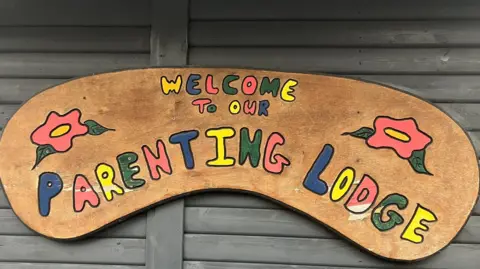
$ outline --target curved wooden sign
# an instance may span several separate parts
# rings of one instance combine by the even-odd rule
[[[3,133],[0,145],[0,174],[3,187],[14,211],[25,224],[42,235],[59,239],[70,239],[84,236],[146,208],[177,197],[207,190],[225,190],[246,191],[275,200],[318,221],[374,254],[390,259],[411,261],[429,256],[443,248],[456,236],[466,222],[477,199],[479,188],[479,173],[475,151],[465,132],[449,116],[423,100],[387,87],[350,79],[319,75],[236,69],[154,68],[108,73],[77,79],[44,91],[25,103],[11,119]]]

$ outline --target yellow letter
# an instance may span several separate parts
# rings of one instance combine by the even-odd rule
[[[221,128],[213,129],[209,129],[205,132],[207,137],[216,137],[216,159],[208,160],[207,163],[208,166],[231,166],[235,164],[235,159],[230,157],[226,157],[226,150],[225,139],[233,137],[235,134],[235,129],[228,127]]]
[[[229,106],[229,110],[231,114],[237,114],[239,113],[241,109],[241,105],[240,105],[239,101],[235,100],[231,102]]]
[[[423,220],[427,222],[433,222],[437,221],[435,214],[427,209],[418,204],[414,214],[412,218],[407,226],[403,232],[400,238],[410,241],[414,243],[422,243],[424,239],[422,235],[416,233],[416,230],[419,229],[424,231],[428,231],[430,229],[422,223]]]
[[[177,94],[179,93],[181,85],[182,85],[182,76],[178,74],[175,80],[176,81],[170,81],[164,76],[161,77],[161,84],[162,90],[165,95],[167,95],[172,91],[173,91]]]
[[[354,169],[350,167],[345,167],[337,177],[333,185],[331,190],[330,195],[331,200],[335,202],[338,201],[344,197],[345,195],[349,190],[354,180],[355,176],[355,171]]]
[[[103,193],[107,201],[111,201],[113,198],[112,192],[114,192],[120,195],[124,194],[124,190],[118,185],[114,183],[113,182],[115,178],[115,173],[113,169],[110,165],[102,163],[97,166],[97,167],[95,171],[96,172],[96,176],[100,184]]]
[[[286,81],[281,91],[281,99],[287,102],[291,102],[295,100],[295,96],[289,93],[294,92],[294,90],[292,87],[296,86],[298,83],[297,81],[290,79]]]

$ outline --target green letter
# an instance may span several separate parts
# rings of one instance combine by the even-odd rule
[[[374,209],[372,213],[371,219],[375,227],[380,231],[387,231],[393,228],[394,226],[402,224],[404,220],[398,213],[392,210],[387,210],[387,215],[390,219],[387,221],[383,221],[382,216],[386,207],[389,205],[395,204],[401,210],[406,208],[408,204],[408,200],[405,196],[398,194],[390,194],[383,199]]]
[[[247,157],[249,157],[252,167],[256,167],[259,165],[260,157],[260,146],[262,138],[262,131],[259,129],[255,132],[253,141],[250,140],[248,128],[242,128],[240,132],[240,147],[239,160],[239,164],[242,165],[246,162]]]
[[[138,155],[133,152],[126,152],[117,156],[117,160],[120,170],[123,182],[127,188],[132,189],[140,187],[145,184],[145,180],[141,179],[136,179],[132,177],[138,174],[140,170],[139,166],[130,166],[138,160]]]
[[[238,91],[237,89],[230,86],[230,84],[231,82],[239,79],[239,76],[235,75],[229,75],[225,77],[223,81],[223,91],[227,94],[231,95],[235,95],[239,92]]]
[[[260,88],[260,93],[261,95],[265,95],[267,93],[271,93],[273,97],[276,97],[277,96],[280,85],[280,80],[277,78],[272,79],[272,81],[270,81],[268,77],[263,77]]]

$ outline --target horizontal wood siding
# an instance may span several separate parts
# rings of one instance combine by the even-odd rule
[[[346,240],[307,238],[283,237],[253,236],[221,235],[191,234],[185,234],[185,256],[186,260],[209,261],[228,261],[309,265],[348,266],[384,267],[393,266],[391,262],[376,258],[370,254],[364,253],[353,247]],[[396,264],[394,268],[470,268],[478,262],[479,244],[452,244],[438,255],[433,256],[424,261],[406,265]]]
[[[146,214],[141,214],[141,215],[131,218],[119,224],[107,229],[104,229],[104,231],[93,234],[94,237],[103,237],[126,238],[134,238],[145,239],[146,233]],[[26,227],[14,213],[11,209],[0,209],[0,235],[38,235],[27,227]]]
[[[21,103],[29,99],[36,94],[44,90],[53,86],[58,85],[65,82],[65,79],[43,79],[21,78],[0,78],[0,102],[12,104],[13,103]]]
[[[383,22],[373,21],[361,21],[352,23],[351,21],[219,21],[198,21],[191,25],[190,45],[195,46],[237,47],[241,46],[254,47],[379,47],[427,47],[462,46],[475,46],[480,44],[480,21],[422,21],[387,21]]]
[[[0,4],[0,129],[2,129],[19,106],[38,92],[77,77],[116,70],[131,68],[141,68],[149,66],[150,52],[150,0],[91,0],[73,1],[53,0],[47,1],[25,0],[2,0]],[[141,214],[103,230],[86,239],[69,242],[60,242],[42,237],[29,229],[16,217],[0,187],[0,269],[41,269],[46,268],[75,269],[137,269],[145,267],[146,244],[146,214]]]
[[[0,52],[28,52],[32,51],[41,52],[113,52],[149,53],[150,46],[149,39],[150,34],[149,27],[44,27],[0,27]]]
[[[250,263],[228,262],[221,262],[199,261],[184,261],[184,269],[354,269],[352,268],[361,269],[366,269],[366,267],[358,267],[320,266],[297,265],[281,264]]]
[[[213,0],[192,0],[190,9],[189,64],[198,66],[254,68],[332,74],[369,81],[396,88],[428,100],[455,119],[468,133],[476,150],[480,153],[480,38],[480,2],[473,0],[448,1],[444,0],[406,1],[380,0],[361,1],[355,0],[320,1],[260,0],[229,1]],[[480,261],[480,204],[476,205],[473,215],[451,245],[435,256],[415,264],[395,264],[365,254],[323,226],[268,200],[246,194],[212,193],[196,195],[185,200],[185,268],[192,269],[276,269],[373,268],[477,268]]]
[[[314,222],[298,214],[286,209],[262,209],[240,208],[190,207],[185,210],[185,233],[208,234],[243,235],[266,236],[319,238],[330,239],[339,239],[337,235],[320,224]],[[455,239],[455,243],[480,243],[480,216],[475,216],[470,218],[466,225]]]
[[[359,73],[366,74],[480,74],[480,48],[316,48],[308,47],[302,48],[294,47],[290,48],[276,47],[269,48],[263,47],[241,47],[237,48],[225,47],[192,47],[190,51],[190,64],[215,67],[230,66],[310,72],[323,72],[339,74]]]
[[[20,77],[29,78],[69,78],[90,75],[97,73],[133,68],[141,68],[149,65],[149,54],[119,53],[114,54],[108,53],[0,53],[0,77],[5,77],[16,78]]]
[[[51,268],[60,269],[144,269],[144,266],[126,265],[116,265],[94,264],[70,264],[64,263],[66,264],[58,263],[34,263],[18,262],[14,263],[4,262],[0,262],[0,268],[3,269],[53,269]]]
[[[214,0],[192,0],[190,6],[191,20],[249,20],[254,21],[277,20],[297,20],[301,21],[310,20],[412,20],[465,19],[479,19],[480,2],[473,0],[459,0],[455,1],[445,0],[406,0],[402,1],[390,0],[338,0],[334,1],[328,0],[250,0],[236,1]]]
[[[32,0],[2,0],[0,3],[0,26],[150,26],[150,1],[146,0],[89,0],[75,1],[53,0],[44,1]]]
[[[97,238],[78,241],[74,244],[64,242],[60,242],[42,237],[38,236],[6,236],[0,235],[0,261],[39,262],[79,263],[95,263],[136,265],[140,265],[144,264],[145,258],[145,239],[102,238]]]

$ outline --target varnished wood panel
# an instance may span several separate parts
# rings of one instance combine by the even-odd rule
[[[476,202],[478,194],[478,161],[473,147],[465,132],[446,113],[415,97],[383,86],[350,79],[317,75],[242,69],[158,68],[109,73],[77,79],[45,91],[25,103],[12,118],[3,133],[1,144],[0,167],[2,183],[13,209],[24,223],[45,236],[61,239],[70,239],[84,236],[137,211],[168,199],[199,191],[225,189],[251,192],[281,202],[321,222],[376,255],[397,260],[414,260],[427,257],[446,246],[462,228]],[[241,157],[246,141],[240,142],[250,131],[244,127],[261,130],[266,140],[257,146],[264,148],[260,167],[250,158],[251,167],[223,154]],[[382,207],[375,204],[393,193],[411,206],[398,204],[404,219],[383,231],[374,214],[382,214]],[[347,200],[339,201],[346,193],[336,200],[326,196],[328,186],[341,186],[334,183],[338,173],[350,166],[355,167],[360,175],[352,176],[348,187],[356,186]],[[246,84],[242,87],[240,78],[258,82],[264,76],[278,78],[284,85],[278,94],[266,95],[266,87],[259,86],[259,92],[247,94]],[[156,140],[168,138],[169,168],[159,164],[153,166],[144,146],[151,147]],[[95,193],[97,200],[89,207],[79,209],[72,199],[88,188],[76,192],[79,176],[90,182],[89,192]],[[183,148],[180,153],[175,145],[177,135],[188,135],[197,153],[194,160]],[[234,100],[246,101],[255,99],[258,103],[258,114],[251,115],[232,106]],[[210,98],[218,109],[206,112],[193,105],[201,96]],[[179,93],[170,92],[164,78],[185,80],[185,88],[178,86]],[[115,171],[108,165],[117,163],[121,166],[116,182],[123,181],[125,189],[113,183]],[[412,225],[418,225],[419,218],[430,220],[421,236]],[[403,141],[401,145],[374,144],[373,138]],[[232,132],[224,135],[235,143],[224,146],[219,142],[226,138],[211,134],[218,131]],[[143,152],[145,160],[135,153],[129,153],[129,165],[124,167],[120,158],[128,152]],[[72,116],[76,120],[60,125],[55,122]],[[212,85],[220,86],[222,92],[215,94],[204,92],[213,90]],[[152,172],[158,166],[162,166],[161,179]],[[212,73],[211,84],[201,80]],[[377,125],[376,120],[384,122],[388,128]],[[321,95],[311,88],[324,88]],[[280,153],[272,155],[276,145]],[[138,160],[139,167],[130,166]],[[108,89],[117,90],[113,96]],[[139,180],[131,179],[138,173]],[[58,191],[53,195],[48,188]],[[371,182],[367,188],[363,181]],[[133,174],[125,174],[130,168]]]

